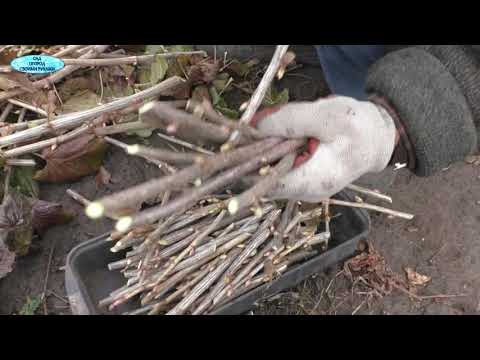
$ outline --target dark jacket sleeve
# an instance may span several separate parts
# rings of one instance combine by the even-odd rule
[[[414,172],[420,176],[429,176],[454,163],[463,159],[469,154],[477,150],[480,126],[480,88],[479,67],[474,54],[468,46],[456,45],[418,45],[391,52],[374,64],[369,71],[366,87],[368,93],[384,99],[396,112],[416,158]]]

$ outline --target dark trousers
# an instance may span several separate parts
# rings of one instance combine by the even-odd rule
[[[348,96],[361,100],[367,99],[364,87],[369,67],[386,54],[385,45],[315,45],[326,79],[331,90],[336,95]]]

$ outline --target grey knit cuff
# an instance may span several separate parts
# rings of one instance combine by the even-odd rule
[[[368,93],[385,97],[394,106],[400,117],[412,143],[417,158],[415,172],[418,176],[428,176],[437,172],[455,162],[459,161],[476,149],[477,145],[477,137],[471,110],[456,80],[439,60],[421,49],[413,48],[407,48],[388,54],[371,67],[367,80],[366,89]]]
[[[470,45],[415,45],[420,49],[424,50],[438,59],[456,80],[469,105],[472,112],[473,118],[477,131],[477,136],[480,137],[480,74],[479,69],[480,65],[474,52]]]

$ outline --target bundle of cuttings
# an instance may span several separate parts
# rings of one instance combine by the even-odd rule
[[[55,74],[36,79],[11,72],[6,68],[0,101],[8,101],[1,117],[3,135],[0,139],[3,161],[6,166],[44,165],[33,177],[38,181],[63,182],[98,173],[100,180],[110,177],[101,166],[108,146],[121,147],[128,155],[140,157],[160,168],[163,175],[96,200],[91,201],[69,189],[68,194],[85,206],[87,215],[93,219],[107,217],[116,220],[115,230],[110,233],[111,250],[125,255],[119,261],[109,264],[109,270],[122,272],[126,279],[124,286],[111,293],[100,305],[112,310],[129,301],[138,305],[133,314],[201,314],[210,313],[232,299],[280,276],[296,264],[303,262],[328,249],[330,237],[330,205],[360,207],[410,219],[411,215],[363,203],[333,199],[308,207],[293,200],[285,203],[270,201],[269,196],[280,180],[294,167],[295,159],[306,150],[307,139],[290,139],[266,137],[249,125],[260,108],[288,103],[288,90],[277,91],[275,82],[286,74],[295,62],[295,55],[288,51],[289,45],[277,45],[270,64],[263,66],[253,58],[244,62],[228,59],[227,54],[216,54],[212,57],[186,46],[147,45],[141,55],[132,55],[129,46],[91,45],[70,45],[53,49],[36,49],[40,53],[47,52],[62,59],[66,66]],[[162,148],[121,141],[113,135],[160,137],[166,144]],[[232,107],[226,99],[233,88],[248,94],[245,102]],[[352,185],[348,189],[391,202],[390,197]],[[19,119],[10,119],[11,110],[22,108]],[[25,117],[25,110],[36,118]]]

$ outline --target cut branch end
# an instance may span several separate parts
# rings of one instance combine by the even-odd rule
[[[104,214],[105,208],[104,210],[104,206],[101,203],[97,202],[93,202],[86,207],[86,214],[89,218],[93,219],[97,219],[101,218]]]

